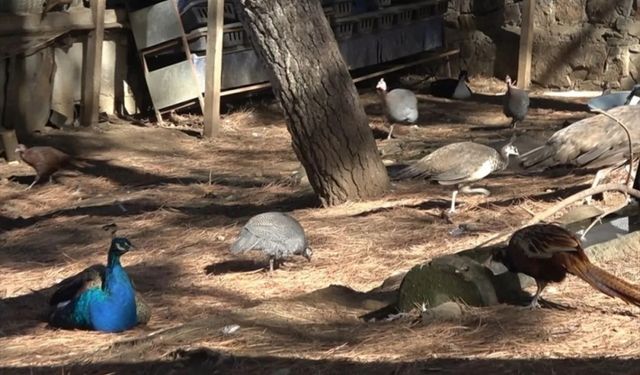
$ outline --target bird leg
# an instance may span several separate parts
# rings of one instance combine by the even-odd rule
[[[603,169],[600,169],[595,175],[592,183],[591,188],[594,188],[611,172],[612,168],[607,168]],[[589,205],[591,204],[593,199],[592,196],[589,196],[584,199],[583,203]]]
[[[455,213],[455,202],[458,192],[458,190],[454,190],[452,194],[451,204],[450,208],[449,213]]]
[[[34,180],[25,190],[29,190],[40,180],[40,176],[38,175],[37,174]]]
[[[516,126],[518,121],[514,119],[513,119],[510,125],[510,126],[512,129],[516,129]]]
[[[274,265],[275,259],[272,257],[270,257],[269,262],[269,270],[270,274],[272,274],[274,270]]]
[[[392,138],[392,134],[395,126],[396,125],[392,123],[391,125],[390,123],[390,127],[389,132],[387,137],[387,141],[388,140]]]
[[[531,302],[527,307],[527,308],[531,309],[540,308],[539,299],[542,292],[548,283],[544,281],[540,281],[536,280],[537,290]]]

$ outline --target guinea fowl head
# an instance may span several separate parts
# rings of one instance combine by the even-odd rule
[[[119,256],[124,254],[135,247],[127,238],[121,237],[114,237],[112,240],[110,250],[109,252],[113,254],[119,255]]]
[[[510,88],[515,87],[516,83],[516,81],[512,81],[511,77],[508,75],[506,75],[505,80],[506,84],[507,82],[508,88]]]
[[[387,85],[384,79],[382,77],[378,82],[376,88],[379,92],[386,92],[387,90]]]
[[[23,144],[18,144],[15,150],[16,153],[21,154],[19,153],[24,153],[27,149],[27,147]]]
[[[465,82],[469,83],[468,71],[464,70],[462,70],[459,75],[458,79],[460,80],[464,80]]]
[[[302,252],[302,254],[301,255],[309,261],[311,261],[311,256],[312,258],[313,253],[312,249],[310,247],[306,247]]]

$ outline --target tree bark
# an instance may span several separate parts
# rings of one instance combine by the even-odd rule
[[[379,155],[367,118],[348,70],[320,4],[320,0],[235,0],[240,18],[255,50],[262,59],[269,74],[274,93],[280,101],[292,139],[293,149],[306,171],[311,185],[324,206],[376,197],[387,191],[389,184],[388,175]]]

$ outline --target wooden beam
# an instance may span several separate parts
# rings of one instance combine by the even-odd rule
[[[519,88],[526,89],[529,87],[531,80],[531,64],[533,40],[534,12],[536,0],[523,0],[523,7],[519,51],[517,84]]]
[[[208,0],[208,32],[206,50],[205,94],[204,99],[204,129],[203,133],[204,137],[208,138],[218,134],[220,130],[220,103],[222,58],[223,36],[223,30],[224,0]]]
[[[82,82],[81,103],[80,124],[83,126],[90,126],[98,123],[99,107],[99,102],[102,74],[102,54],[104,35],[104,20],[106,0],[91,0],[91,7],[94,29],[89,32],[85,47],[85,52],[83,60]]]
[[[26,15],[19,15],[0,13],[0,35],[8,35],[12,36],[24,34],[43,34],[59,32],[64,32],[76,30],[92,30],[94,26],[91,9],[75,9],[69,12],[53,12],[47,13],[43,18],[40,14]],[[114,10],[110,9],[104,12],[105,28],[122,28],[127,25],[126,18],[126,13],[121,9]]]
[[[361,76],[353,78],[353,82],[356,83],[373,78],[408,68],[417,65],[419,65],[436,60],[449,58],[460,53],[460,49],[452,49],[442,52],[435,53],[425,57],[407,63],[395,64],[387,68]],[[221,92],[221,96],[225,96],[268,88],[271,86],[269,82],[266,82],[225,90]]]

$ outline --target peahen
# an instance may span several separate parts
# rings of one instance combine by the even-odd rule
[[[275,262],[285,259],[293,255],[300,255],[311,261],[312,251],[308,245],[304,230],[297,220],[287,214],[279,212],[266,212],[252,217],[245,225],[242,229],[238,237],[231,247],[231,252],[235,254],[242,253],[253,250],[260,250],[269,257],[269,268],[272,273]]]
[[[101,266],[94,266],[71,278],[64,280],[61,285],[51,298],[50,304],[55,306],[50,316],[49,321],[52,326],[68,329],[84,329],[108,332],[120,332],[131,328],[140,323],[147,323],[151,312],[148,307],[142,300],[138,300],[132,284],[127,274],[120,263],[120,257],[135,247],[128,239],[121,237],[112,238],[107,265],[103,270]]]
[[[37,146],[29,148],[22,144],[19,144],[15,150],[22,160],[33,168],[36,172],[36,177],[27,190],[32,188],[37,183],[42,180],[51,179],[51,176],[60,169],[69,164],[72,159],[69,155],[55,148],[48,146]]]
[[[479,193],[487,196],[491,193],[485,188],[472,188],[471,184],[484,178],[495,171],[500,171],[507,168],[510,155],[519,155],[517,148],[513,144],[515,138],[513,138],[498,151],[491,147],[473,142],[459,142],[446,145],[435,150],[426,156],[403,169],[393,176],[395,180],[421,177],[436,181],[442,185],[458,185],[453,192],[449,213],[454,213],[456,198],[459,191],[463,193]]]

